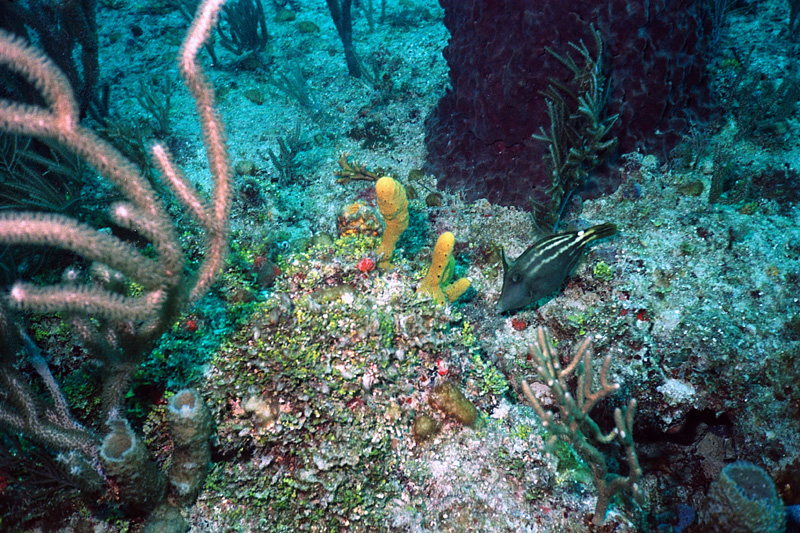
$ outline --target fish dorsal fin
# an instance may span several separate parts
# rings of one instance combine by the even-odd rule
[[[501,246],[500,249],[502,264],[504,274],[508,271],[508,263],[505,252],[504,247]]]

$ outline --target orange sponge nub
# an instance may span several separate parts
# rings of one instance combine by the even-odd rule
[[[400,236],[407,228],[409,223],[408,202],[405,189],[402,184],[390,177],[382,177],[377,181],[375,186],[379,210],[383,216],[385,223],[385,227],[382,239],[378,249],[379,260],[377,265],[382,269],[392,268],[391,259]]]
[[[462,278],[450,284],[454,272],[455,262],[452,255],[455,240],[452,232],[446,232],[440,235],[435,246],[431,264],[428,273],[417,288],[417,292],[424,292],[429,294],[437,304],[454,301],[462,295],[470,286],[470,281],[466,278]]]

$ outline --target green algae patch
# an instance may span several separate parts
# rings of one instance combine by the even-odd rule
[[[307,21],[301,21],[297,23],[297,28],[300,33],[307,34],[316,33],[320,32],[320,27],[313,22],[305,20]]]
[[[449,366],[463,376],[474,364],[467,355],[477,351],[477,333],[452,306],[437,306],[418,297],[414,290],[426,262],[399,258],[400,268],[387,275],[357,268],[363,258],[375,258],[376,238],[351,236],[292,245],[273,256],[240,246],[238,263],[250,264],[262,256],[272,256],[280,271],[268,291],[255,292],[256,300],[248,305],[249,312],[205,366],[207,402],[217,421],[217,450],[221,458],[206,480],[205,502],[224,501],[224,513],[214,509],[222,525],[254,530],[298,531],[318,529],[328,531],[381,531],[390,512],[388,505],[403,493],[403,449],[413,449],[413,439],[432,439],[442,426],[435,413],[426,412],[436,373]],[[461,423],[473,425],[478,419],[476,408],[459,392],[445,394],[441,402],[460,406],[450,415]],[[467,383],[469,397],[490,401]],[[475,371],[479,391],[486,387],[481,372]]]
[[[416,418],[412,426],[412,432],[415,442],[419,444],[426,442],[435,437],[438,433],[441,426],[432,416],[422,414]]]
[[[470,427],[474,426],[478,418],[478,411],[471,401],[467,399],[456,385],[448,381],[438,385],[432,390],[429,398],[429,402],[432,407],[439,410],[447,416],[463,425]]]

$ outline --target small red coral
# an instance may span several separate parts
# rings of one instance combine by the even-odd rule
[[[375,261],[368,257],[366,257],[357,262],[356,268],[360,271],[365,274],[375,269]]]
[[[518,331],[522,331],[526,329],[528,325],[527,322],[521,319],[515,317],[511,319],[511,326],[514,330]]]

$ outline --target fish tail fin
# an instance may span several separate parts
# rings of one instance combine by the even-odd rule
[[[604,223],[592,227],[585,231],[582,239],[584,243],[588,243],[592,241],[609,237],[617,233],[618,229],[616,225],[612,223]]]

